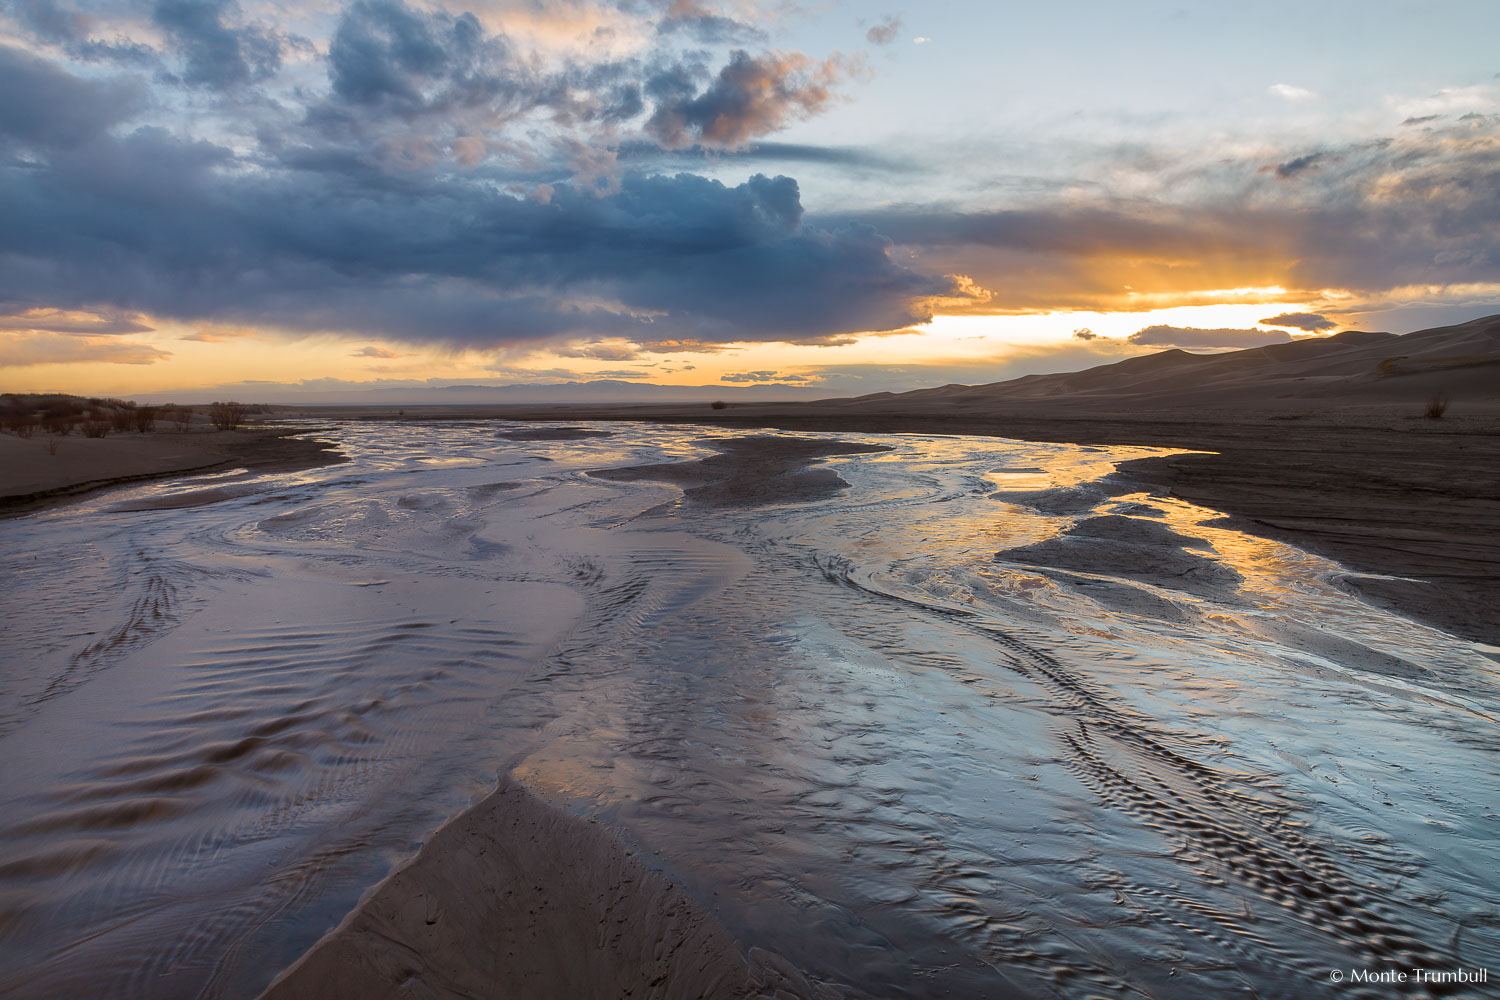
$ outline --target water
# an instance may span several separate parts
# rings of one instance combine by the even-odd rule
[[[1331,985],[1330,970],[1500,967],[1500,776],[1496,653],[1364,605],[1338,589],[1335,564],[1213,524],[1215,512],[1135,493],[1108,478],[1115,462],[1151,452],[924,435],[840,435],[892,450],[827,459],[849,488],[750,507],[686,502],[676,485],[593,478],[588,471],[715,455],[699,428],[596,424],[608,437],[510,441],[492,423],[342,425],[332,433],[351,463],[285,475],[232,474],[135,488],[4,524],[4,635],[0,645],[0,991],[9,996],[252,997],[440,824],[509,770],[546,796],[615,825],[750,945],[776,952],[851,996],[1377,996],[1391,987]]]

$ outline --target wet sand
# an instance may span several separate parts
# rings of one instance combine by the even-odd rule
[[[281,427],[266,429],[180,433],[116,434],[94,439],[75,434],[60,438],[40,434],[25,439],[9,435],[0,436],[0,517],[11,517],[77,500],[106,489],[139,482],[238,467],[263,472],[309,468],[341,462],[342,458],[324,442],[296,437],[313,429],[308,427]],[[49,455],[47,446],[55,441],[57,452]]]
[[[794,996],[837,1000],[838,991],[816,991],[798,972],[764,952],[745,955],[723,926],[666,877],[643,864],[618,836],[599,823],[548,804],[508,777],[492,795],[438,831],[418,856],[390,877],[343,922],[263,993],[264,1000],[360,1000],[390,996],[452,1000],[461,998],[626,997],[648,1000],[730,1000]]]

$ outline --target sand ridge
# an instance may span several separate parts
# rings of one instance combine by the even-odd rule
[[[15,516],[69,501],[111,487],[134,482],[235,467],[265,471],[289,470],[337,463],[345,460],[327,442],[297,437],[314,429],[309,427],[278,427],[249,430],[181,433],[121,434],[96,439],[73,435],[58,439],[39,435],[27,439],[0,434],[0,516]],[[56,443],[56,453],[48,454],[48,443]]]
[[[372,891],[356,910],[268,988],[261,1000],[364,1000],[375,997],[445,1000],[464,998],[648,998],[652,1000],[733,1000],[763,997],[837,1000],[844,992],[811,983],[784,962],[757,950],[747,957],[717,919],[665,875],[648,867],[606,826],[552,805],[507,776],[494,793],[440,829],[416,857]]]

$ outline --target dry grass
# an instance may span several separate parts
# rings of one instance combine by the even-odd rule
[[[1435,395],[1429,399],[1424,410],[1424,416],[1429,419],[1442,419],[1450,404],[1449,398],[1443,395]]]

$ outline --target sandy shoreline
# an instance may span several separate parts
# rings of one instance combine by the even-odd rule
[[[291,470],[336,463],[345,460],[325,442],[294,437],[311,429],[307,427],[280,427],[268,429],[179,433],[119,434],[93,440],[74,434],[60,439],[41,435],[26,439],[0,434],[0,517],[11,517],[70,502],[111,487],[135,482],[238,467],[261,471]],[[49,442],[58,446],[55,455],[47,452]]]

